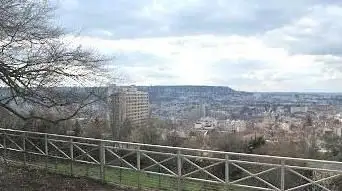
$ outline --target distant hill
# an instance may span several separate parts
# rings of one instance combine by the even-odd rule
[[[135,86],[138,90],[150,93],[149,94],[150,99],[152,102],[159,101],[170,101],[172,100],[185,98],[192,99],[199,99],[204,100],[211,99],[215,97],[220,97],[229,95],[234,94],[243,94],[244,92],[235,91],[231,88],[222,86],[203,86],[183,85],[178,86]],[[70,97],[71,95],[76,96],[86,96],[88,93],[93,92],[99,95],[105,96],[106,94],[107,87],[58,87],[54,89],[56,89],[61,95],[65,95],[66,97]],[[10,93],[9,88],[0,88],[0,97],[4,96]],[[126,85],[122,87],[127,87]]]
[[[196,98],[204,97],[208,97],[219,96],[231,94],[240,93],[239,92],[232,89],[232,88],[220,86],[197,86],[185,85],[181,85],[179,86],[137,86],[138,90],[148,92],[150,97],[151,101],[168,101],[182,97],[198,97]]]
[[[222,86],[199,86],[185,85],[181,85],[179,86],[137,86],[138,89],[143,91],[152,92],[150,93],[157,92],[174,92],[178,93],[191,92],[198,92],[217,93],[232,93],[237,92],[231,88]]]

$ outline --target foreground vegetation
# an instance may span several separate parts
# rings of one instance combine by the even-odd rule
[[[177,190],[177,179],[172,177],[136,172],[138,171],[124,169],[120,169],[108,167],[105,168],[105,181],[101,180],[99,165],[73,163],[73,174],[71,172],[69,163],[58,162],[57,164],[49,163],[46,167],[44,163],[30,163],[26,166],[19,162],[11,163],[11,162],[6,165],[2,164],[2,169],[6,169],[6,176],[2,176],[3,180],[8,179],[14,179],[16,172],[22,179],[21,181],[25,183],[18,186],[26,188],[23,190],[30,190],[31,188],[26,184],[32,184],[32,191],[38,188],[52,188],[47,190],[53,190],[52,186],[53,176],[56,176],[56,182],[65,180],[66,182],[71,181],[75,181],[74,184],[66,183],[66,185],[71,187],[66,190],[84,190],[82,186],[77,187],[78,182],[83,182],[84,186],[90,185],[91,186],[95,185],[95,188],[118,190],[133,190],[137,189],[144,190]],[[212,190],[218,191],[223,190],[238,191],[247,190],[235,187],[228,188],[221,185],[188,180],[181,180],[182,190],[185,191],[191,191]],[[0,184],[0,187],[5,187],[15,183],[8,180],[4,185]],[[42,179],[38,185],[37,181],[43,176],[48,180]],[[33,174],[31,177],[22,174],[24,173]]]
[[[49,172],[35,168],[28,168],[20,167],[12,165],[7,165],[5,168],[2,164],[0,167],[0,190],[13,191],[29,191],[42,190],[61,191],[59,190],[77,191],[100,190],[105,191],[109,190],[116,191],[123,191],[134,190],[132,189],[124,188],[102,183],[98,181],[92,179],[86,178],[73,177],[66,175],[58,174]]]

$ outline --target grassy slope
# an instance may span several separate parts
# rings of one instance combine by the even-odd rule
[[[140,173],[136,171],[132,170],[121,169],[106,167],[105,170],[105,182],[117,185],[124,186],[147,189],[148,190],[177,190],[178,182],[177,178],[144,173]],[[73,166],[73,176],[84,177],[91,177],[89,178],[100,180],[100,171],[99,165],[90,165],[75,163]],[[215,191],[226,190],[223,185],[219,185],[210,183],[206,183],[188,180],[182,180],[182,189],[185,191],[192,191],[211,190]],[[70,164],[66,164],[58,163],[58,166],[52,164],[48,166],[49,171],[55,172],[59,174],[63,174],[70,175]],[[227,190],[240,191],[247,189],[236,188]]]
[[[125,189],[116,187],[112,185],[103,184],[97,181],[87,178],[79,178],[62,175],[48,172],[41,170],[29,168],[25,168],[16,166],[0,166],[0,190],[13,191],[32,191],[37,190],[66,191],[79,191],[98,190],[105,191],[109,190],[118,191],[127,191],[132,189]]]

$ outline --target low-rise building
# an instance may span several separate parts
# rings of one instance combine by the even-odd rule
[[[246,125],[247,127],[246,121],[242,120],[228,120],[230,119],[226,120],[225,125],[225,130],[227,130],[227,131],[235,133],[236,132],[242,132],[246,130]]]
[[[294,106],[290,108],[290,112],[293,113],[301,112],[305,113],[308,112],[308,107],[306,106]]]
[[[194,126],[195,129],[201,129],[210,130],[215,129],[218,125],[216,124],[218,124],[216,119],[208,117],[204,117],[206,118],[202,118],[195,123]]]

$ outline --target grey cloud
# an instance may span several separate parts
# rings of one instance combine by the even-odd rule
[[[313,83],[310,83],[310,79],[302,80],[299,79],[304,79],[303,75],[301,78],[285,78],[284,80],[280,79],[269,79],[265,80],[255,79],[248,79],[239,77],[235,77],[228,80],[226,79],[222,79],[218,82],[224,85],[227,85],[236,89],[247,91],[279,91],[302,92],[327,92],[336,91],[336,82],[335,85],[327,85],[330,81],[321,81]],[[270,87],[267,85],[270,82],[274,85]],[[336,81],[335,79],[331,81]]]
[[[276,28],[294,19],[303,12],[302,6],[290,6],[294,3],[287,3],[276,1],[219,1],[205,1],[203,0],[201,6],[182,10],[178,13],[174,23],[170,26],[180,33],[190,33],[192,34],[197,32],[219,34],[230,34],[249,35],[262,32]]]
[[[128,52],[123,52],[119,54],[116,55],[115,65],[116,64],[120,66],[137,67],[145,66],[143,67],[148,67],[157,66],[161,67],[164,65],[165,61],[162,57],[160,57],[157,55],[153,54],[149,54],[136,51],[132,51]]]
[[[298,54],[321,55],[338,55],[342,56],[342,48],[341,46],[342,40],[339,35],[342,33],[342,28],[335,28],[334,31],[328,31],[331,26],[320,26],[324,30],[319,31],[315,34],[305,36],[293,34],[292,37],[297,39],[293,41],[282,40],[281,37],[283,36],[277,36],[278,40],[273,40],[275,41],[268,43],[274,46],[282,47],[286,47],[291,54]]]
[[[255,60],[242,60],[244,59],[236,61],[228,60],[221,60],[217,62],[212,65],[212,72],[220,76],[228,76],[226,77],[232,76],[236,76],[236,75],[240,76],[244,74],[258,70],[264,70],[269,68],[269,64],[267,63]]]
[[[317,61],[322,62],[323,62],[325,67],[322,68],[322,74],[325,74],[329,76],[335,76],[335,78],[337,74],[341,74],[342,70],[342,57],[333,56],[329,55],[331,56],[322,56],[316,59]],[[342,75],[340,78],[342,79]]]
[[[342,25],[340,21],[342,18],[342,5],[336,5],[334,6],[319,6],[307,13],[304,17],[312,20],[316,23],[311,26],[307,26],[294,23],[288,25],[282,28],[272,31],[265,35],[266,42],[273,46],[286,48],[291,54],[301,55],[302,54],[314,55],[317,61],[324,64],[323,68],[321,72],[321,76],[316,76],[316,78],[324,81],[319,83],[315,82],[318,88],[322,84],[331,82],[330,86],[324,85],[321,87],[332,87],[332,84],[336,84],[336,80],[341,79],[342,71],[342,39],[340,34],[342,33]],[[295,40],[286,40],[287,36],[292,38]],[[323,76],[332,76],[329,80]],[[306,77],[301,79],[307,79]],[[339,86],[335,86],[336,89]]]
[[[149,71],[146,75],[146,77],[156,79],[162,79],[169,80],[173,79],[178,78],[178,76],[173,74],[171,74],[166,71],[159,70],[155,71],[151,71],[153,70]]]
[[[60,22],[68,28],[77,30],[81,29],[82,34],[91,35],[100,35],[95,31],[100,30],[108,31],[114,35],[110,37],[103,35],[104,38],[134,38],[145,37],[191,35],[208,33],[213,34],[241,34],[250,35],[257,34],[280,27],[287,23],[289,23],[305,13],[307,8],[319,3],[335,3],[335,1],[322,1],[314,0],[292,1],[254,0],[250,1],[242,0],[222,1],[218,0],[206,1],[208,0],[188,1],[173,1],[169,0],[156,2],[164,4],[165,11],[155,12],[151,9],[151,16],[142,16],[144,9],[151,7],[153,0],[147,0],[132,1],[122,0],[78,0],[78,6],[74,6],[69,9],[62,6],[58,13]]]
[[[341,36],[342,30],[342,24],[339,22],[342,18],[342,13],[341,15],[342,7],[341,3],[335,3],[336,4],[315,6],[314,8],[308,11],[301,17],[300,17],[295,21],[275,30],[267,32],[264,36],[265,41],[269,44],[273,46],[284,47],[289,50],[293,54],[300,54],[323,55],[335,55],[342,56],[342,47],[341,49],[342,40]],[[303,18],[310,19],[314,22],[314,26],[307,26],[304,24],[297,23]],[[287,39],[292,38],[292,41]],[[335,1],[329,1],[332,3]]]
[[[262,37],[269,45],[287,49],[293,54],[331,55],[342,56],[342,39],[340,35],[342,31],[342,26],[339,22],[342,16],[334,15],[324,12],[324,9],[332,5],[341,6],[342,1],[336,0],[313,0],[291,1],[257,0],[233,0],[229,1],[211,0],[185,1],[161,0],[155,2],[177,4],[181,5],[165,6],[166,10],[153,12],[148,16],[143,15],[144,9],[151,7],[153,0],[140,0],[136,1],[124,0],[72,0],[79,3],[66,4],[58,10],[58,21],[69,30],[81,30],[81,35],[86,35],[99,37],[107,39],[177,36],[202,34],[225,35],[235,34],[240,35]],[[213,64],[212,72],[217,76],[211,80],[221,85],[244,86],[257,87],[265,81],[272,81],[282,84],[292,84],[293,87],[312,88],[295,81],[300,79],[320,78],[317,74],[302,76],[291,75],[285,76],[264,72],[262,78],[247,79],[240,76],[248,73],[260,75],[254,71],[268,70],[270,64],[252,60],[241,60],[234,62],[227,60],[222,60]],[[118,55],[115,64],[129,69],[136,68],[135,72],[143,71],[140,75],[149,79],[177,79],[175,75],[170,73],[169,67],[166,59],[161,57],[140,52],[124,52]],[[307,16],[319,22],[318,26],[313,28],[312,33],[305,33],[302,26],[292,26],[298,19]],[[342,65],[340,61],[333,61],[324,58],[320,61],[325,63],[327,68],[342,71]],[[293,41],[285,40],[288,36],[293,37]],[[332,70],[322,71],[322,74],[326,73]],[[173,55],[179,54],[176,50]],[[319,82],[323,85],[328,82]],[[215,46],[215,44],[205,46]],[[335,86],[338,83],[334,81]]]
[[[215,78],[211,78],[212,81],[219,85],[235,87],[239,87],[248,85],[249,86],[256,86],[260,85],[262,81],[253,79],[247,79],[239,77],[226,78],[222,78],[216,77]]]
[[[223,85],[227,85],[233,87],[243,87],[247,86],[256,87],[261,85],[266,79],[254,78],[247,78],[243,76],[247,74],[252,74],[257,71],[260,71],[269,69],[269,64],[267,63],[255,60],[241,60],[237,61],[227,60],[222,60],[213,64],[211,72],[216,75],[210,79],[216,84]],[[264,76],[261,78],[265,78]]]
[[[280,71],[275,70],[271,67],[272,63],[268,63],[255,60],[242,60],[236,61],[226,60],[222,60],[216,63],[215,64],[212,71],[216,76],[210,79],[216,84],[222,85],[226,85],[230,86],[234,88],[254,88],[265,89],[269,88],[266,84],[275,84],[276,88],[283,88],[288,91],[296,91],[305,90],[310,91],[315,89],[316,85],[311,83],[311,81],[315,81],[318,79],[322,79],[325,73],[326,72],[318,73],[307,72],[291,73],[283,73]]]
[[[105,30],[110,32],[116,37],[135,37],[139,35],[136,35],[146,32],[143,30],[153,27],[153,23],[145,21],[137,16],[137,12],[141,11],[144,5],[150,1],[144,0],[135,1],[119,0],[100,0],[96,1],[92,0],[78,0],[78,6],[71,9],[62,6],[58,11],[58,15],[57,19],[67,28],[71,30],[81,30],[82,35],[97,35],[95,30]]]
[[[342,79],[320,79],[322,80],[315,81],[314,85],[313,83],[309,86],[304,87],[300,90],[302,91],[309,92],[341,92],[341,88]]]
[[[132,51],[134,52],[124,52],[116,57],[115,64],[122,68],[128,76],[133,79],[137,76],[141,77],[148,81],[151,80],[166,81],[178,78],[175,74],[173,74],[169,64],[166,60],[159,56],[154,54],[150,54],[139,52]]]

